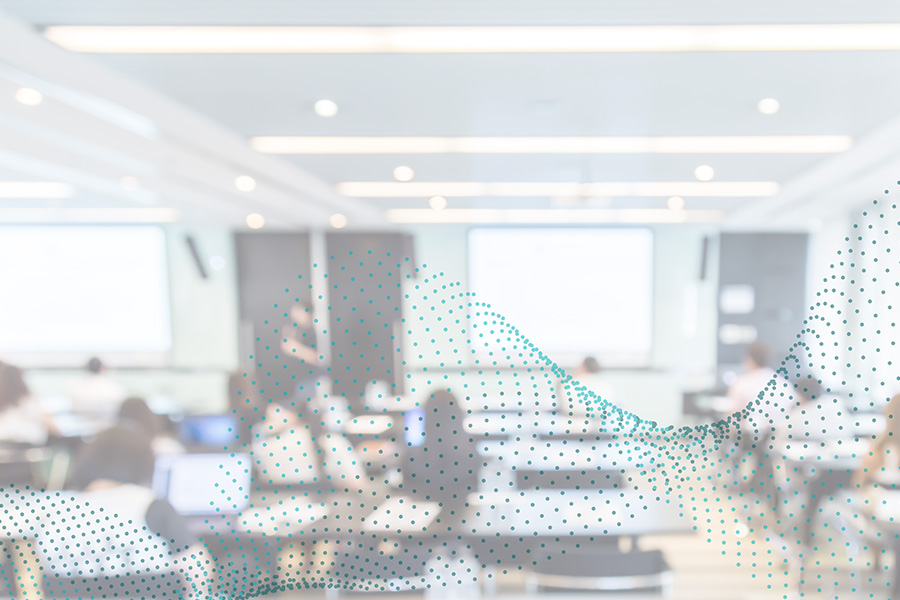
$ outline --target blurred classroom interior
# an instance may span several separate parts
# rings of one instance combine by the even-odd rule
[[[900,482],[893,412],[900,400],[897,347],[878,325],[898,296],[874,243],[881,219],[900,223],[891,204],[900,176],[900,27],[900,7],[891,4],[735,3],[643,1],[627,9],[612,2],[336,1],[206,1],[0,0],[0,425],[0,508],[12,515],[0,535],[0,598],[66,597],[98,573],[114,573],[127,598],[153,595],[108,538],[98,537],[92,555],[68,556],[23,534],[25,491],[76,498],[139,524],[137,546],[160,534],[173,550],[150,561],[207,553],[219,578],[175,575],[166,586],[193,585],[194,597],[330,597],[394,594],[447,598],[587,597],[734,600],[863,593],[879,598],[900,584],[899,504],[887,489]],[[664,491],[643,435],[718,424],[723,432],[714,456],[724,465],[764,438],[770,454],[728,471],[736,494],[714,500],[754,526],[706,527],[681,493]],[[751,542],[766,555],[765,577],[736,557]],[[847,525],[839,504],[869,518],[868,529]],[[287,535],[301,549],[269,548]],[[760,517],[759,502],[778,505]]]

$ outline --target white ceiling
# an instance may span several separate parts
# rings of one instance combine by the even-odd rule
[[[318,224],[331,212],[366,215],[350,225],[372,225],[385,207],[425,207],[423,199],[369,199],[339,205],[329,185],[344,181],[390,181],[392,169],[400,163],[414,167],[418,181],[691,181],[697,164],[712,164],[718,181],[777,181],[784,193],[772,199],[688,199],[688,208],[730,210],[732,224],[771,225],[795,209],[791,220],[810,213],[799,208],[813,201],[821,213],[858,204],[900,176],[900,136],[878,135],[900,112],[900,51],[571,54],[495,54],[205,55],[123,54],[69,55],[32,33],[44,59],[30,65],[47,73],[60,53],[104,71],[94,90],[134,108],[136,96],[112,91],[110,81],[129,79],[161,101],[142,104],[172,103],[155,115],[165,123],[163,141],[213,165],[175,174],[159,148],[133,156],[162,171],[172,193],[178,186],[234,212],[232,222],[250,210],[276,210],[275,222],[302,227],[304,210],[289,201],[292,193],[319,207]],[[30,32],[49,25],[584,25],[613,24],[875,23],[900,22],[900,6],[895,2],[719,2],[642,0],[625,3],[589,0],[444,1],[354,0],[350,1],[118,0],[0,0],[0,8],[27,24]],[[854,148],[840,155],[474,155],[335,155],[265,156],[250,152],[245,140],[260,135],[349,136],[612,136],[793,135],[838,134],[854,136]],[[271,199],[259,207],[226,185],[218,190],[208,179],[246,170],[252,153],[255,167],[270,174],[255,197]],[[553,199],[451,198],[450,207],[553,207]],[[6,123],[24,112],[9,99],[17,84],[0,79],[0,134],[13,133]],[[588,206],[665,207],[665,198],[621,198],[589,202]],[[341,111],[330,120],[316,116],[311,105],[320,97],[337,101]],[[775,116],[760,115],[755,104],[763,97],[777,97],[782,108]],[[96,175],[118,181],[124,168],[105,165]],[[228,145],[197,138],[211,126],[228,141]],[[45,127],[69,127],[64,110]],[[71,134],[84,142],[91,141],[90,124]],[[16,145],[7,135],[0,135],[0,151]],[[103,141],[108,149],[126,141]],[[73,159],[60,152],[57,163]]]

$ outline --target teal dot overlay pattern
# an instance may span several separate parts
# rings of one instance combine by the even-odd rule
[[[574,576],[579,565],[615,561],[621,541],[647,533],[700,535],[753,579],[761,580],[771,597],[900,598],[900,371],[895,306],[900,304],[900,210],[888,201],[874,201],[843,242],[791,347],[777,349],[783,357],[757,399],[730,417],[700,426],[676,427],[617,407],[617,398],[600,397],[545,355],[494,307],[457,281],[409,258],[367,253],[332,256],[274,296],[270,319],[260,325],[255,367],[242,373],[230,407],[237,424],[219,451],[233,459],[219,467],[208,514],[191,518],[197,534],[188,544],[165,538],[134,515],[104,509],[100,497],[79,492],[48,492],[7,485],[0,493],[1,575],[9,596],[31,591],[47,598],[251,598],[285,590],[409,591],[486,585],[507,572],[549,587]],[[664,558],[639,549],[641,559],[664,561],[649,572],[648,587],[666,587]],[[292,307],[313,305],[311,325],[298,325]]]

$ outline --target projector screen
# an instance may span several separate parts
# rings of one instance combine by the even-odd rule
[[[546,355],[564,367],[577,364],[587,356],[595,356],[604,367],[617,366],[640,367],[650,364],[652,345],[653,280],[653,235],[649,228],[526,227],[514,228],[477,227],[469,231],[469,286],[478,301],[488,303]],[[484,338],[475,342],[476,356],[498,349],[484,344]]]
[[[0,278],[4,283],[0,301],[0,357],[24,364],[68,365],[81,363],[87,356],[97,355],[118,363],[160,363],[171,348],[172,342],[165,233],[161,228],[148,226],[0,226]]]

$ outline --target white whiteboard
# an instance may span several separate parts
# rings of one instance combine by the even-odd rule
[[[653,299],[653,234],[648,228],[528,227],[505,228],[479,227],[469,231],[469,289],[476,294],[475,300],[489,303],[546,355],[566,367],[589,355],[595,356],[603,366],[644,366],[649,365],[652,347]],[[483,338],[472,342],[478,356],[498,349],[493,346],[485,347]]]
[[[106,357],[119,354],[158,355],[170,351],[172,340],[165,233],[161,228],[148,226],[0,226],[0,281],[4,281],[0,301],[0,355],[27,364],[54,362],[62,364],[94,354]]]

